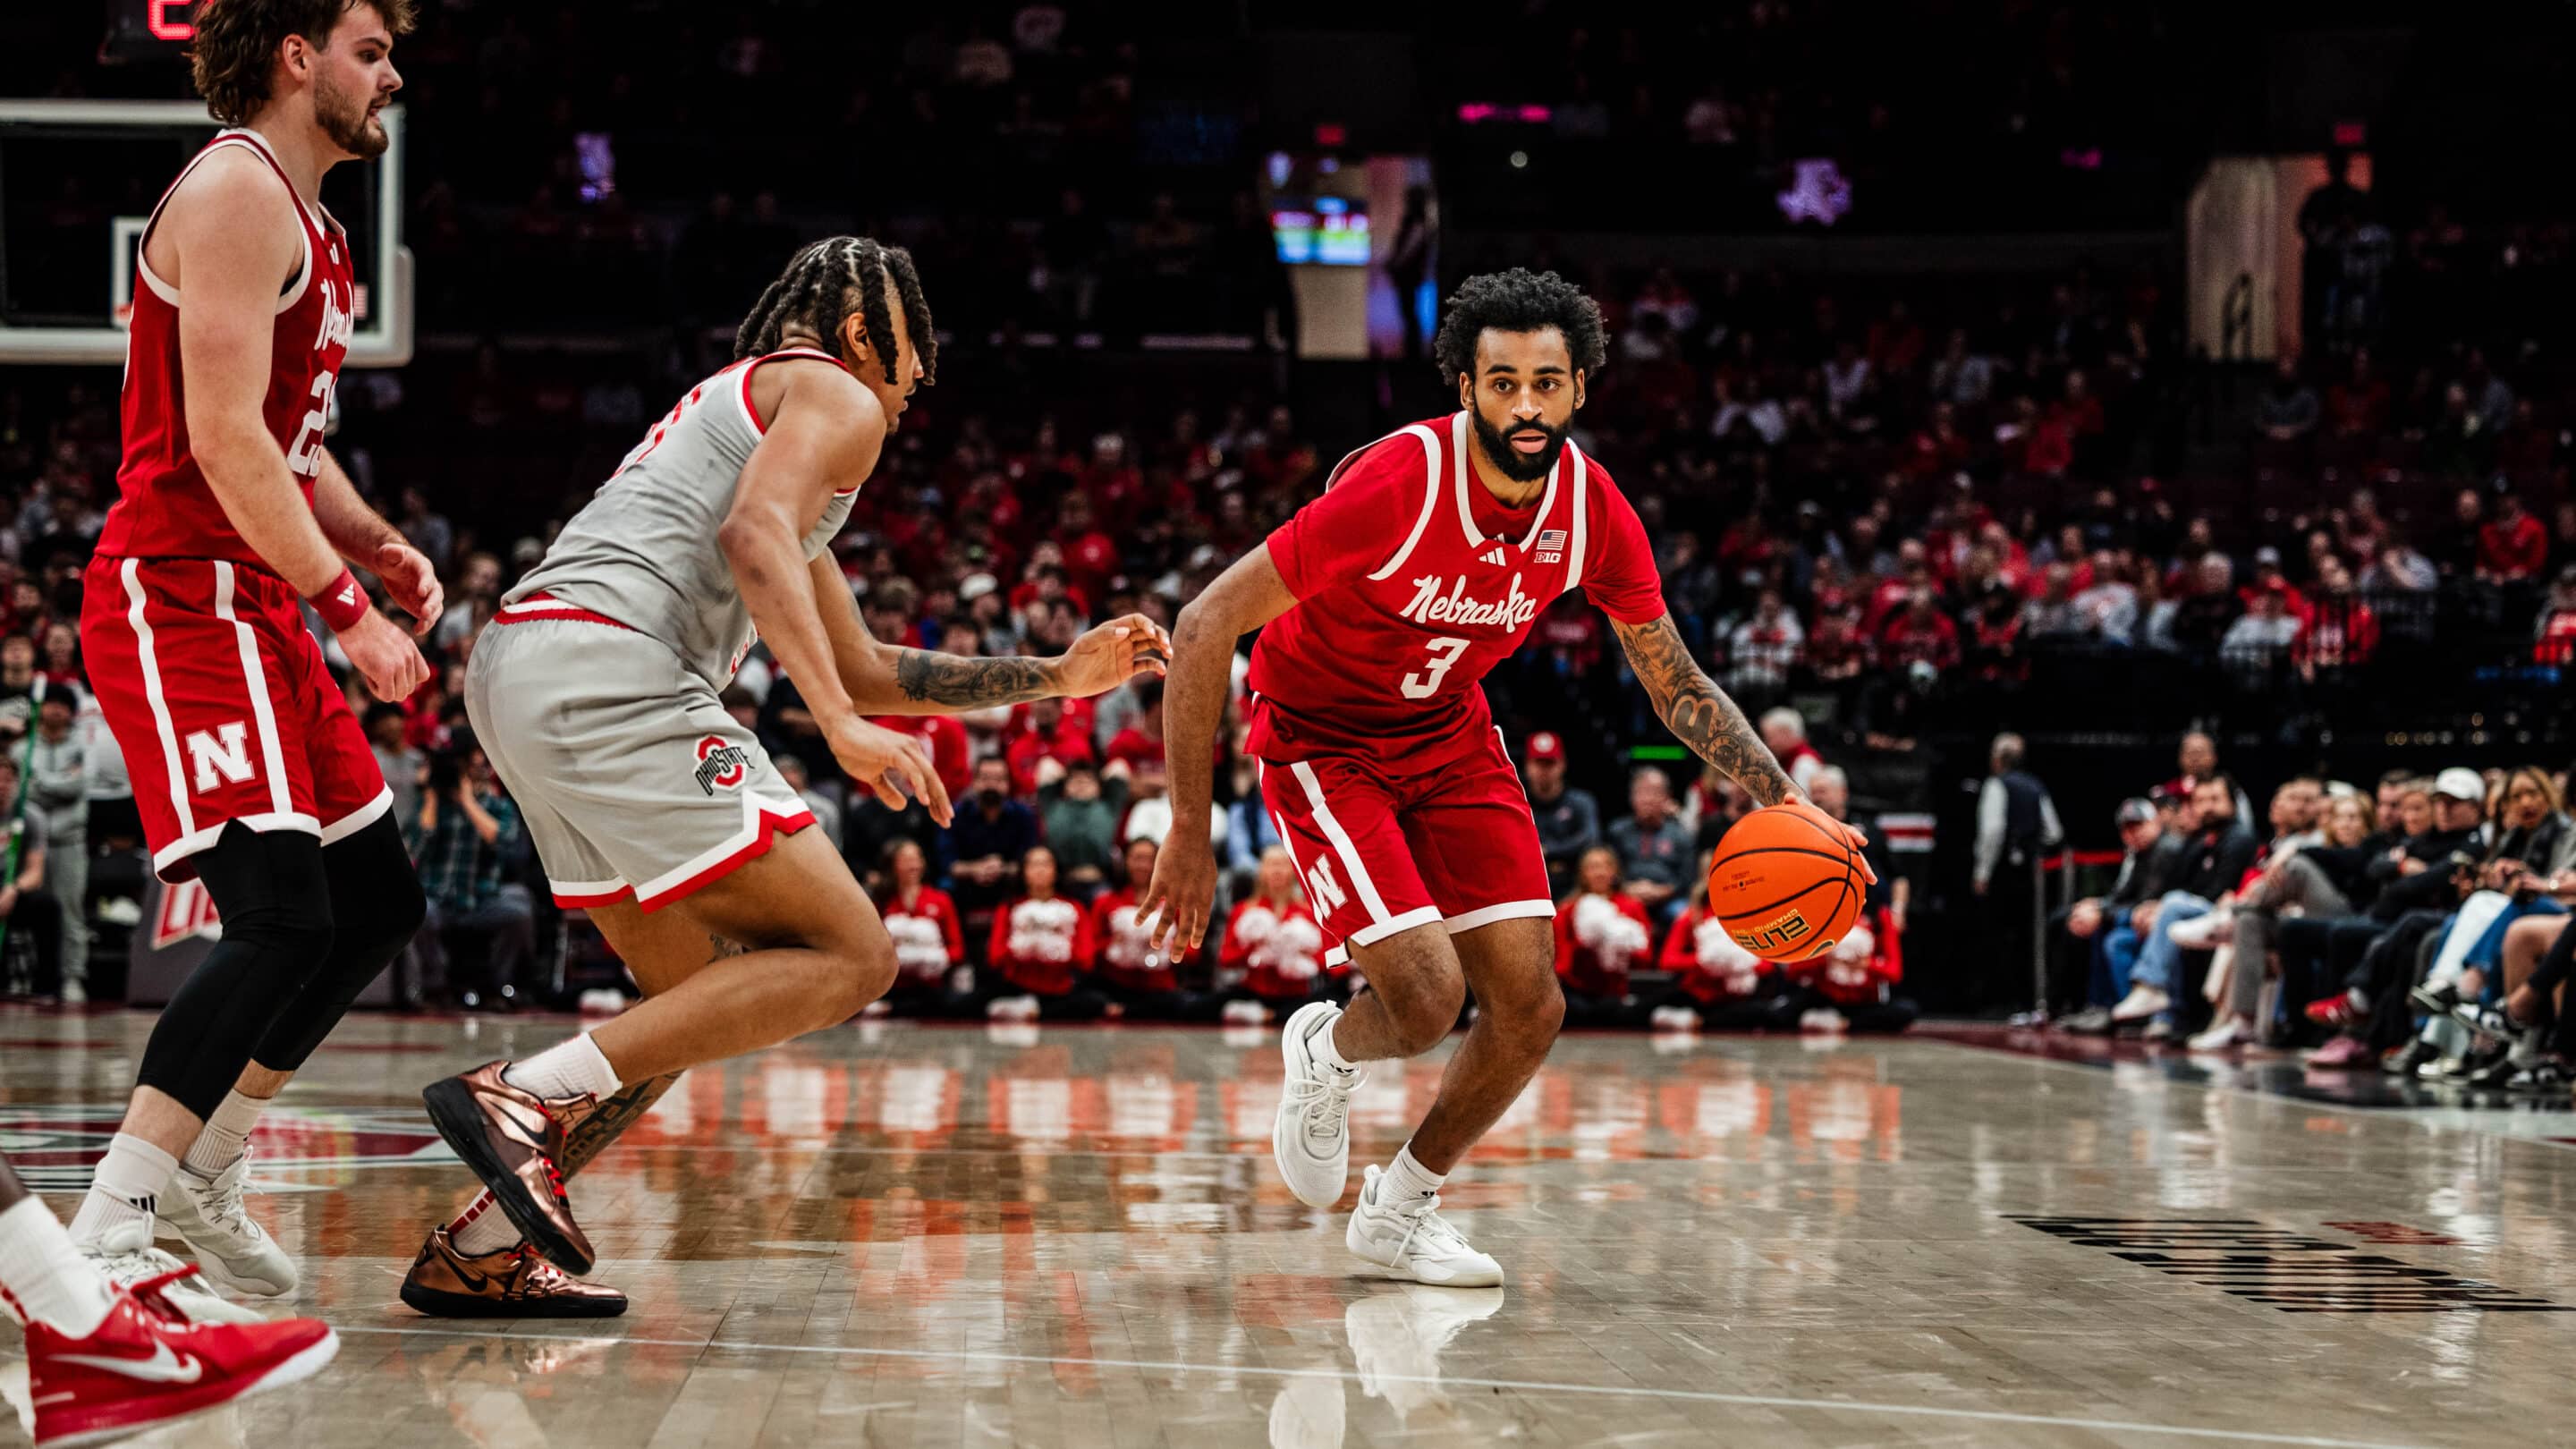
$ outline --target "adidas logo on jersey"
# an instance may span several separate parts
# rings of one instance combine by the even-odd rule
[[[1490,550],[1481,556],[1479,561],[1485,564],[1495,566],[1502,566],[1508,564],[1508,557],[1505,551],[1499,547]]]
[[[1534,619],[1540,605],[1522,592],[1518,575],[1513,576],[1507,598],[1490,603],[1465,597],[1466,580],[1462,577],[1455,580],[1444,596],[1441,591],[1442,579],[1435,575],[1414,579],[1417,594],[1400,612],[1400,617],[1418,622],[1462,625],[1491,625],[1506,629],[1518,629]]]

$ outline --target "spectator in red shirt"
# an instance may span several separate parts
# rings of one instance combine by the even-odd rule
[[[949,994],[948,976],[965,958],[958,908],[946,893],[926,883],[927,858],[919,843],[902,839],[894,845],[888,864],[893,885],[876,904],[893,945],[898,973],[894,986],[866,1014],[881,1014],[880,1008],[898,1015],[915,1016],[940,1014]]]
[[[1106,751],[1109,762],[1126,764],[1133,771],[1149,761],[1158,766],[1165,762],[1164,716],[1164,685],[1159,679],[1146,679],[1135,686],[1139,703],[1133,723],[1116,734],[1108,743]]]
[[[1097,763],[1088,738],[1087,725],[1079,726],[1068,716],[1062,700],[1050,697],[1032,701],[1022,707],[1024,713],[1013,724],[1005,750],[1015,796],[1026,799],[1034,796],[1047,779],[1040,779],[1040,762],[1049,760],[1062,769],[1077,763]]]
[[[2303,630],[2314,618],[2314,605],[2289,583],[2282,567],[2282,555],[2276,547],[2266,545],[2257,549],[2254,558],[2255,567],[2251,581],[2237,592],[2246,612],[2255,611],[2265,594],[2280,594],[2288,615],[2299,620]]]
[[[2338,668],[2361,664],[2371,657],[2380,636],[2374,613],[2356,589],[2352,575],[2340,558],[2329,556],[2318,562],[2316,599],[2309,604],[2309,621],[2293,642],[2292,656],[2305,678],[2313,678],[2317,667]]]
[[[2547,605],[2540,614],[2533,657],[2539,663],[2564,666],[2576,661],[2576,563],[2561,570],[2551,588]]]
[[[1904,610],[1889,621],[1879,636],[1880,655],[1889,664],[1902,667],[1924,661],[1943,671],[1955,667],[1960,659],[1960,644],[1957,626],[1938,608],[1935,596],[1929,588],[1916,588],[1909,597]]]
[[[919,738],[935,772],[952,801],[964,801],[973,787],[973,765],[966,726],[953,716],[885,716],[869,717],[869,722],[891,730]]]
[[[1766,988],[1776,984],[1775,965],[1752,955],[1731,937],[1724,923],[1711,913],[1707,904],[1708,855],[1704,852],[1691,904],[1667,935],[1658,963],[1673,979],[1670,988],[1647,1003],[1649,1024],[1658,1031],[1692,1031],[1704,1024],[1716,1029],[1752,1029],[1775,1024],[1779,998]]]
[[[1578,868],[1578,890],[1565,901],[1555,916],[1556,969],[1566,1002],[1565,1025],[1599,1027],[1629,1024],[1635,1014],[1629,996],[1629,972],[1652,961],[1651,923],[1643,903],[1619,890],[1620,857],[1606,845],[1586,851]]]
[[[1092,505],[1084,495],[1077,493],[1065,497],[1059,514],[1057,532],[1068,586],[1090,600],[1106,597],[1110,583],[1121,567],[1121,557],[1115,541],[1095,525]]]
[[[2332,431],[2338,436],[2377,435],[2386,430],[2391,391],[2386,381],[2375,373],[2369,348],[2355,348],[2348,377],[2333,384],[2327,392],[2327,412]]]
[[[1221,973],[1241,977],[1226,993],[1225,1019],[1231,1022],[1277,1022],[1319,995],[1328,993],[1330,981],[1323,964],[1325,936],[1303,897],[1292,858],[1284,847],[1272,846],[1261,855],[1254,894],[1234,909],[1217,958]]]
[[[1126,884],[1095,899],[1091,906],[1096,987],[1126,1020],[1185,1020],[1199,1015],[1202,995],[1182,990],[1178,978],[1179,959],[1154,949],[1149,940],[1151,922],[1138,921],[1136,910],[1140,892],[1150,879],[1159,848],[1154,839],[1140,836],[1127,842],[1123,855]]]
[[[1057,867],[1052,851],[1042,845],[1026,851],[1020,865],[1025,894],[995,912],[990,949],[991,971],[1008,985],[989,987],[987,1015],[999,1020],[1077,1020],[1098,1017],[1106,1008],[1105,998],[1080,986],[1092,967],[1095,951],[1091,916],[1082,906],[1057,892]]]
[[[2546,529],[2537,518],[2528,513],[2519,494],[2507,492],[2500,500],[2495,515],[2480,528],[2477,556],[2477,576],[2490,581],[2512,583],[2538,579],[2546,564],[2550,545]]]

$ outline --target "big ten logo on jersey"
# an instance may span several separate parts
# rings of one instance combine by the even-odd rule
[[[695,781],[707,796],[712,797],[717,789],[738,790],[746,781],[750,772],[751,760],[747,750],[716,735],[711,734],[700,737],[694,748],[697,762]]]
[[[1508,597],[1491,602],[1466,597],[1467,580],[1462,574],[1443,593],[1443,579],[1436,575],[1413,579],[1416,594],[1399,612],[1401,617],[1417,622],[1468,625],[1488,625],[1514,631],[1531,622],[1538,611],[1538,602],[1523,593],[1517,572],[1511,577]]]
[[[155,916],[151,940],[152,950],[162,950],[193,936],[216,937],[220,932],[220,921],[211,895],[200,880],[191,879],[163,887]]]
[[[749,654],[758,643],[760,638],[758,630],[756,625],[747,632],[745,639],[732,651],[726,667],[726,677],[730,679],[739,673],[744,662]]]
[[[251,780],[254,771],[247,749],[247,724],[241,720],[222,723],[214,731],[200,730],[190,732],[185,739],[185,747],[191,766],[194,793],[203,794],[216,790],[226,783],[239,784]]]

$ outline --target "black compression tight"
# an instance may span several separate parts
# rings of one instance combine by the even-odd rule
[[[200,1118],[209,1116],[249,1063],[288,1072],[299,1068],[355,998],[418,928],[424,909],[417,879],[392,820],[382,819],[326,849],[315,836],[293,831],[255,832],[233,823],[196,862],[222,921],[222,938],[169,1001],[145,1048],[137,1082],[164,1092]]]

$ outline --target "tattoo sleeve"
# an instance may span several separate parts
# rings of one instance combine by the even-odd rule
[[[963,709],[977,709],[1022,703],[1057,694],[1050,661],[1027,658],[970,658],[906,648],[901,650],[897,668],[897,681],[906,699]]]
[[[1739,707],[1703,672],[1667,614],[1645,624],[1613,624],[1629,661],[1667,728],[1699,757],[1736,781],[1765,807],[1796,796],[1796,788]]]

